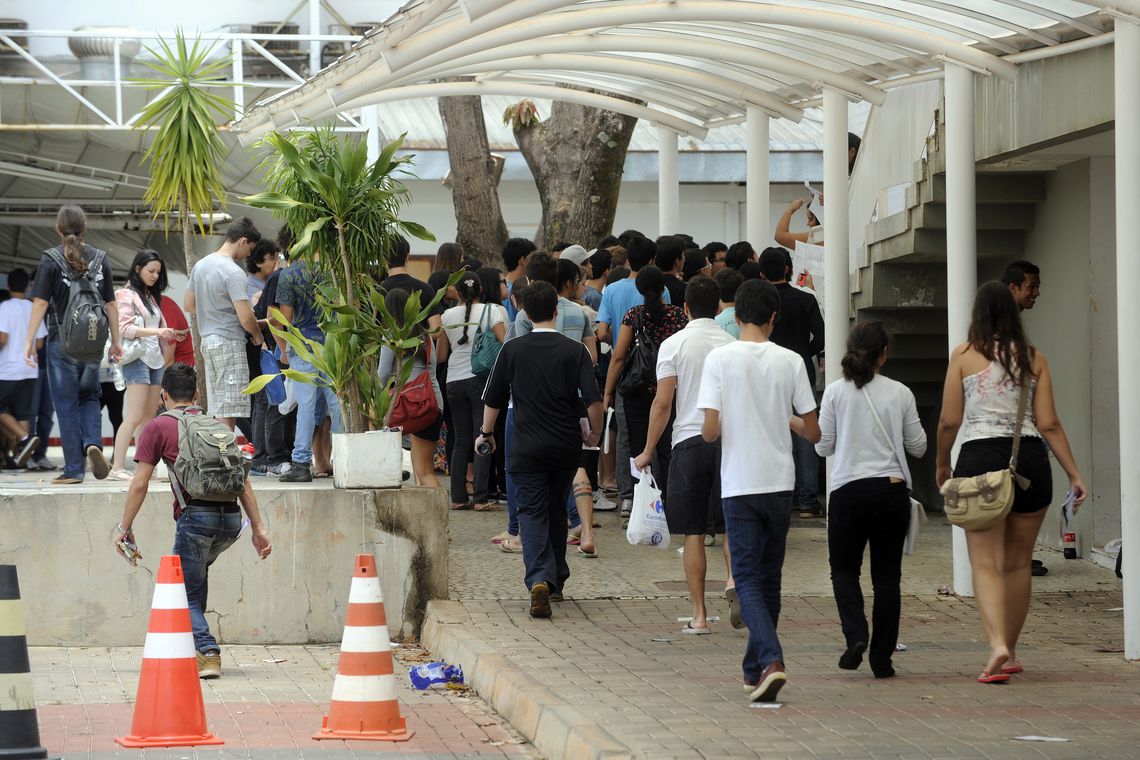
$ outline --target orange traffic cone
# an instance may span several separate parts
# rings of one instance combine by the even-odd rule
[[[115,738],[115,742],[127,748],[220,745],[223,741],[208,733],[186,593],[180,559],[176,556],[163,556],[160,562],[147,634],[131,732],[128,736]]]
[[[392,741],[405,741],[413,736],[399,710],[391,649],[381,589],[374,558],[369,554],[360,554],[356,559],[337,674],[334,684],[329,712],[314,739],[342,739]]]

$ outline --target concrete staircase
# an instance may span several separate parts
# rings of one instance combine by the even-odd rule
[[[944,126],[940,119],[938,129],[927,140],[926,157],[915,162],[912,183],[906,190],[905,209],[867,225],[866,246],[860,253],[860,267],[852,280],[852,308],[856,320],[879,319],[894,336],[894,347],[882,374],[907,384],[914,393],[928,438],[928,452],[917,467],[912,463],[915,498],[936,509],[942,505],[934,480],[937,423],[947,362],[945,161],[942,149],[945,143]],[[980,265],[986,259],[1010,261],[1023,257],[1026,233],[1034,227],[1036,203],[1045,198],[1045,173],[984,172],[980,166],[976,182],[977,204],[977,250]]]

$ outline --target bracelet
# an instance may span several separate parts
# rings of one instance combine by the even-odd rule
[[[487,438],[494,438],[494,432],[486,432],[482,430],[478,431],[482,437]]]
[[[131,533],[131,529],[124,529],[120,521],[116,527],[118,532],[122,535],[127,535]]]

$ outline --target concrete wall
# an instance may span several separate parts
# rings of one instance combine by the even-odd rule
[[[338,491],[324,485],[274,485],[257,491],[275,549],[268,559],[259,561],[245,533],[211,568],[207,617],[221,644],[327,643],[341,640],[355,554],[368,552],[376,556],[390,633],[394,639],[417,632],[428,600],[447,597],[448,551],[446,494],[440,489],[407,488],[372,491]],[[9,489],[0,492],[0,563],[17,564],[30,645],[109,646],[142,645],[146,631],[158,558],[172,547],[171,494],[165,483],[156,482],[134,526],[144,559],[138,568],[130,568],[114,551],[109,536],[121,514],[125,487],[92,487],[81,490]]]

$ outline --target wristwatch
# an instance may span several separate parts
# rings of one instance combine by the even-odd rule
[[[479,433],[482,437],[489,438],[493,438],[494,436],[494,432],[488,432],[481,430],[480,429]]]

